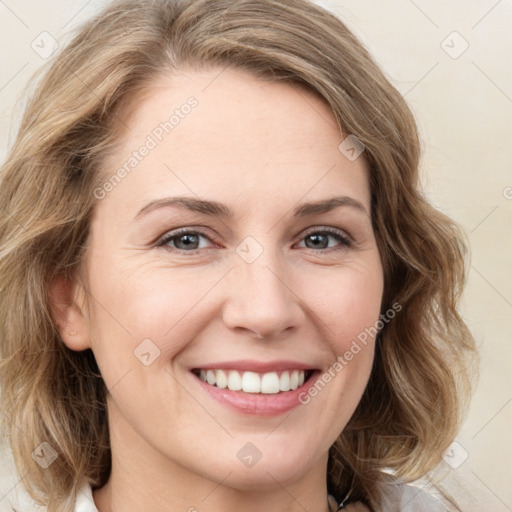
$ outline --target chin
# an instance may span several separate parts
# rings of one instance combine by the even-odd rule
[[[252,448],[249,444],[245,445],[245,452],[241,451],[240,457],[235,452],[235,457],[223,461],[222,467],[218,466],[214,472],[213,479],[218,481],[219,475],[229,475],[225,482],[230,487],[245,491],[271,489],[279,484],[286,485],[302,479],[320,463],[326,467],[328,454],[316,457],[309,451],[299,451],[294,443],[290,443],[290,445],[279,450],[271,450],[261,453],[261,459],[250,461],[249,459]]]

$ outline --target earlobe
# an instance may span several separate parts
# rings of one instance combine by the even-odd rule
[[[62,340],[66,346],[72,350],[81,351],[90,348],[90,343],[89,328],[87,320],[80,306],[76,303],[75,298],[82,290],[81,284],[74,280],[71,281],[63,275],[57,275],[50,284],[49,295],[50,304],[53,318],[60,334]]]

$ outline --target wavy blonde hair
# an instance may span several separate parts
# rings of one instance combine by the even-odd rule
[[[385,283],[382,312],[397,302],[404,308],[378,335],[373,371],[363,397],[352,418],[329,452],[328,489],[339,498],[353,485],[352,497],[377,510],[382,499],[381,484],[388,468],[407,481],[423,476],[440,462],[443,452],[454,439],[470,395],[475,351],[474,340],[456,308],[466,277],[464,234],[448,217],[431,207],[421,193],[418,174],[420,145],[414,117],[400,93],[392,86],[362,44],[335,15],[306,0],[125,0],[109,5],[96,19],[89,21],[49,65],[25,111],[16,141],[0,174],[0,281],[3,289],[0,297],[1,401],[4,412],[3,432],[13,451],[17,468],[30,495],[51,512],[70,512],[81,481],[86,478],[95,489],[107,483],[111,466],[105,387],[91,351],[73,352],[60,339],[49,301],[49,285],[57,274],[73,279],[82,268],[95,201],[93,190],[101,183],[101,162],[120,137],[115,114],[162,74],[186,68],[215,66],[240,68],[266,80],[302,84],[324,99],[333,111],[342,134],[353,134],[365,144],[371,184],[372,219],[383,263]],[[30,456],[42,441],[47,441],[59,454],[55,462],[44,470]]]

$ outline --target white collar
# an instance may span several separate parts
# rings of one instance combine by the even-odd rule
[[[389,512],[399,510],[403,512],[446,512],[447,510],[445,506],[431,495],[414,486],[410,486],[402,483],[395,482],[390,484],[390,490],[393,490],[387,498],[387,503],[383,509]],[[99,512],[94,503],[91,486],[85,481],[80,488],[76,501],[74,512]]]
[[[74,512],[99,512],[95,505],[92,493],[92,489],[90,485],[85,481],[81,486],[76,499]]]
[[[447,508],[437,499],[431,493],[420,490],[418,487],[402,484],[390,483],[387,489],[389,493],[385,498],[382,510],[386,512],[447,512]],[[21,483],[13,489],[14,493],[10,497],[9,502],[14,509],[26,512],[44,512],[46,509],[36,505],[25,491],[21,488]],[[85,481],[80,487],[76,498],[74,512],[99,512],[94,502],[91,486]]]

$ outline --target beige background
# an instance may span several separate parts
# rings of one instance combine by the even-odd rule
[[[512,52],[512,0],[384,0],[379,2],[366,0],[324,0],[318,2],[336,12],[364,42],[395,85],[405,96],[416,115],[424,142],[423,179],[427,193],[435,205],[461,223],[468,233],[473,251],[468,287],[464,296],[463,313],[481,348],[482,360],[481,374],[468,416],[453,451],[439,470],[447,474],[447,486],[464,504],[465,511],[512,512],[512,277],[512,71],[510,56]],[[0,0],[0,162],[4,159],[13,135],[19,110],[14,108],[17,97],[31,75],[45,61],[31,48],[31,43],[44,30],[63,44],[69,31],[96,11],[103,2],[82,0]],[[6,462],[0,465],[0,512],[8,494],[15,491],[16,480],[5,453]]]

